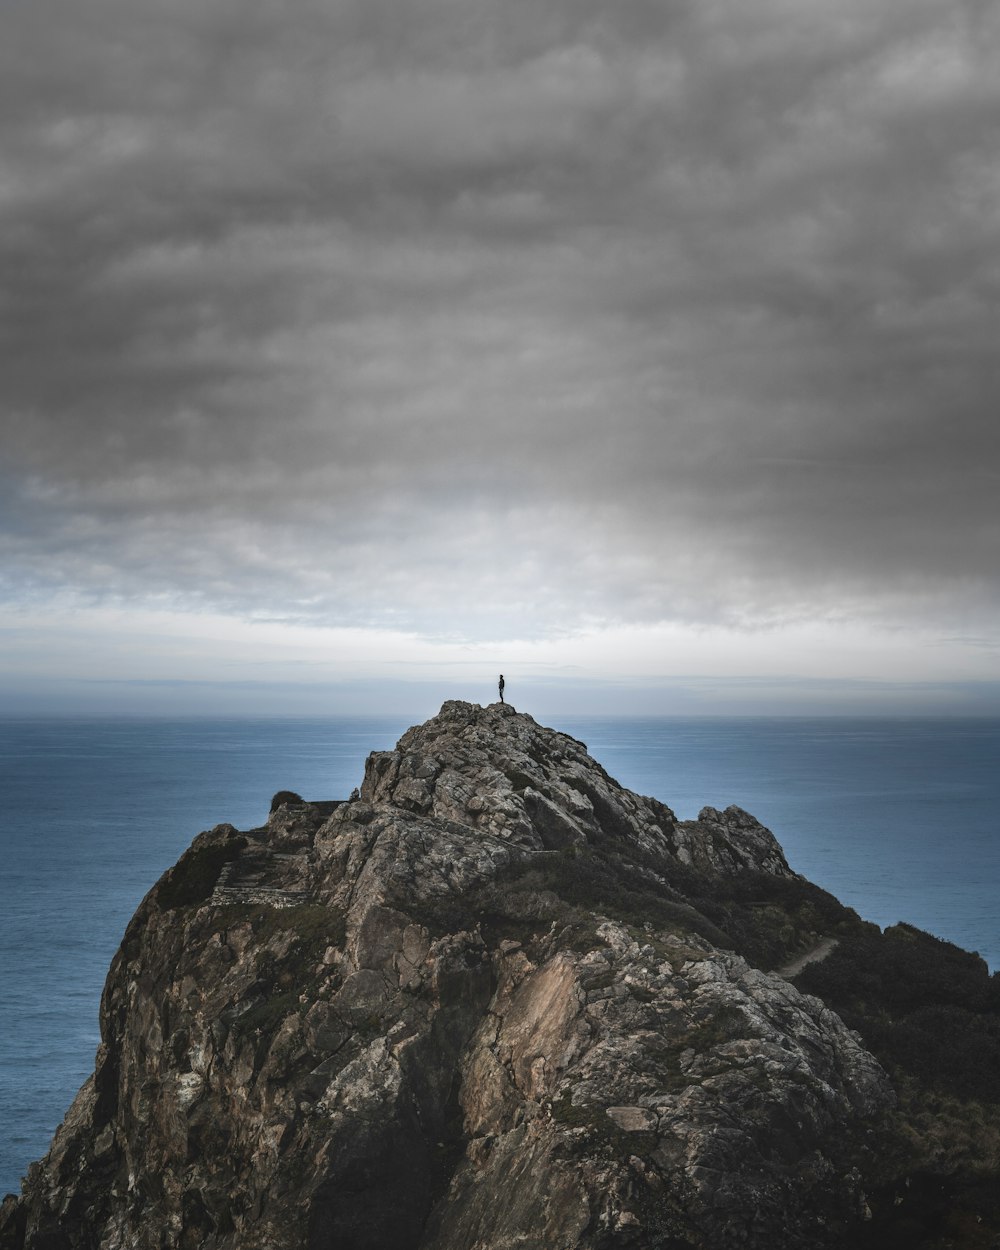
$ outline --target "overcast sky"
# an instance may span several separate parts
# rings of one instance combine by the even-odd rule
[[[219,0],[6,0],[0,60],[0,549],[5,632],[0,685],[15,710],[112,704],[127,686],[133,709],[219,700],[222,687],[250,707],[294,710],[347,682],[361,707],[376,685],[491,699],[496,670],[571,707],[713,710],[868,706],[1000,711],[1000,306],[1000,7],[971,0]]]

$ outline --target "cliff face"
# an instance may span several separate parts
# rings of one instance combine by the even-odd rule
[[[896,1099],[882,1066],[823,1000],[803,994],[770,968],[846,923],[840,906],[791,873],[773,836],[743,811],[704,809],[696,822],[679,822],[665,805],[621,789],[573,738],[542,728],[507,705],[445,704],[440,714],[368,761],[359,797],[339,804],[308,804],[286,795],[263,828],[242,832],[223,825],[201,836],[139,906],[110,970],[101,1008],[102,1041],[93,1078],[81,1090],[45,1159],[32,1167],[21,1200],[7,1200],[0,1218],[0,1245],[35,1250],[206,1248],[218,1250],[460,1250],[514,1248],[856,1246],[867,1217],[874,1142]]]

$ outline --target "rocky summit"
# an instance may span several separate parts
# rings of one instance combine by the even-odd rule
[[[573,737],[545,728],[509,706],[450,702],[388,751],[370,755],[360,788],[346,801],[307,802],[287,791],[277,794],[266,825],[242,832],[226,824],[201,835],[146,896],[126,932],[105,984],[96,1067],[19,1196],[4,1200],[0,1246],[22,1250],[563,1250],[998,1245],[998,1014],[997,984],[979,959],[904,925],[882,932],[791,871],[774,836],[740,808],[704,808],[696,821],[679,821],[664,803],[622,789]]]

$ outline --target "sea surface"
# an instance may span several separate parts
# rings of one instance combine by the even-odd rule
[[[138,902],[199,831],[226,820],[243,829],[264,823],[273,792],[290,788],[309,798],[345,798],[360,781],[368,752],[393,746],[409,721],[385,718],[182,720],[0,720],[0,963],[4,988],[0,1027],[0,1194],[16,1190],[30,1160],[40,1157],[79,1086],[93,1069],[100,993],[111,957]],[[662,799],[681,818],[695,817],[702,806],[740,805],[774,831],[793,867],[881,926],[905,920],[983,956],[993,970],[1000,968],[1000,720],[700,719],[621,719],[572,717],[553,724],[587,743],[591,753],[623,786]]]

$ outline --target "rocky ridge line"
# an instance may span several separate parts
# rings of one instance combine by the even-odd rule
[[[541,727],[509,706],[454,703],[368,761],[358,798],[335,805],[285,802],[259,830],[221,826],[203,835],[142,901],[111,967],[101,1007],[102,1040],[94,1075],[83,1087],[47,1154],[0,1216],[0,1246],[28,1250],[257,1250],[490,1250],[846,1246],[866,1216],[864,1178],[853,1162],[859,1142],[894,1098],[882,1067],[825,1003],[719,945],[722,935],[692,901],[692,882],[743,876],[793,887],[796,881],[772,835],[742,810],[704,808],[695,822],[680,822],[664,804],[623,790],[573,738]],[[620,905],[619,898],[649,901],[648,919]]]

